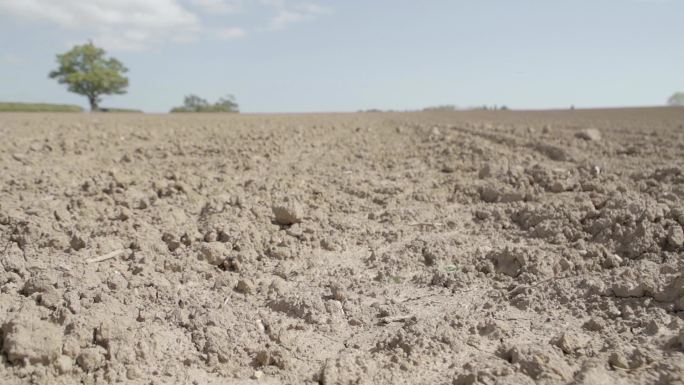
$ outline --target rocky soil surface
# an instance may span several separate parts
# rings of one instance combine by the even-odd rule
[[[379,113],[324,115],[98,115],[0,114],[0,377],[2,384],[483,384],[683,384],[684,368],[684,108],[534,112],[483,112]]]

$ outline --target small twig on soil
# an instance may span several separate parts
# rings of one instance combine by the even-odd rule
[[[445,225],[443,223],[435,222],[434,223],[430,222],[417,222],[419,223],[415,223],[409,224],[409,226],[416,227],[440,227]]]
[[[632,372],[647,369],[654,368],[652,367],[656,366],[657,362],[654,362],[649,364],[634,368],[623,368],[618,366],[612,365],[610,366],[614,369],[615,369],[626,372]]]
[[[382,324],[389,324],[395,322],[405,322],[408,320],[415,318],[415,316],[410,314],[409,315],[391,316],[386,317],[382,318],[379,322]]]
[[[85,263],[89,264],[92,263],[98,263],[109,259],[116,258],[122,255],[125,251],[124,249],[118,249],[120,250],[116,250],[104,255],[86,260]]]

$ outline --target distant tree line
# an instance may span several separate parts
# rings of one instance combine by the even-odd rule
[[[130,112],[138,112],[136,110],[101,108],[100,103],[103,96],[108,95],[125,94],[129,85],[129,79],[124,75],[129,71],[118,59],[105,56],[106,52],[89,41],[85,44],[75,46],[70,50],[62,54],[57,55],[58,68],[49,73],[49,77],[55,79],[61,84],[66,85],[69,91],[87,97],[92,111]],[[220,99],[213,104],[196,95],[189,95],[185,97],[183,105],[172,109],[171,113],[198,112],[220,112],[235,113],[239,112],[239,106],[232,95]],[[684,92],[676,92],[666,101],[669,106],[684,106]],[[424,111],[454,111],[458,108],[453,105],[439,105],[425,108]],[[509,110],[506,106],[485,106],[478,108],[485,110]],[[46,105],[32,108],[46,109]],[[18,108],[30,108],[26,106],[14,106]],[[56,108],[63,110],[64,106]],[[5,108],[11,108],[8,104]],[[378,110],[367,110],[373,112]]]
[[[431,106],[423,108],[423,111],[456,111],[457,107],[454,105],[439,105],[437,106]]]
[[[212,104],[206,100],[196,95],[189,95],[184,98],[183,106],[172,108],[170,112],[175,113],[210,112],[239,113],[239,106],[233,95],[228,95],[227,97],[221,98],[216,102]]]

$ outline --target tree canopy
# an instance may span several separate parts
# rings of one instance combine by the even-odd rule
[[[668,105],[673,106],[684,106],[684,92],[678,92],[674,94],[668,99]]]
[[[49,78],[57,79],[60,84],[66,84],[69,91],[87,97],[92,111],[98,111],[102,95],[125,94],[130,81],[124,75],[128,70],[120,61],[114,58],[108,58],[104,49],[95,46],[91,41],[83,45],[77,45],[67,52],[56,56],[59,68],[49,73]]]
[[[173,113],[188,112],[222,112],[235,113],[239,112],[239,106],[234,97],[231,95],[221,98],[213,104],[210,104],[207,100],[195,95],[191,95],[185,96],[183,106],[174,108],[170,111]]]

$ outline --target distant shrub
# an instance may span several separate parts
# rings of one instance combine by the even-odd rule
[[[239,106],[232,95],[222,98],[213,104],[211,104],[206,100],[196,95],[189,95],[185,97],[183,106],[171,109],[170,113],[195,113],[199,112],[224,113],[239,113]]]
[[[143,113],[143,111],[141,110],[136,109],[118,108],[109,108],[103,107],[99,109],[100,112],[117,113]]]
[[[432,106],[424,108],[423,111],[427,111],[425,112],[432,111],[456,111],[457,107],[454,105],[441,105],[437,106]]]
[[[84,110],[82,107],[75,105],[49,104],[45,103],[27,103],[5,102],[0,102],[0,112],[83,112]]]
[[[684,106],[684,92],[678,92],[674,94],[668,99],[668,105],[673,106]]]

